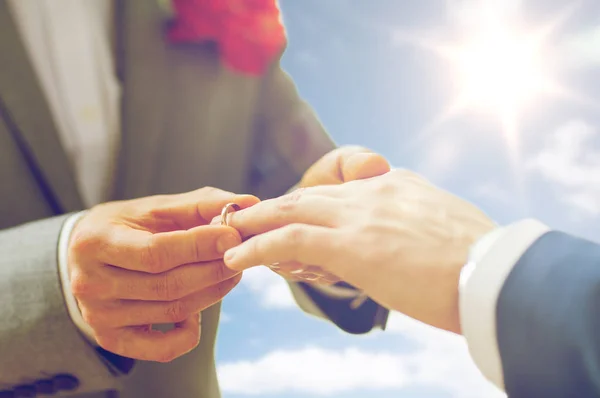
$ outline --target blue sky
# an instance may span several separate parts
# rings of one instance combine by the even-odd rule
[[[430,129],[432,122],[456,96],[456,74],[450,62],[414,43],[415,39],[455,42],[470,39],[479,17],[472,11],[486,1],[465,0],[373,1],[327,0],[281,0],[281,4],[290,42],[283,64],[295,80],[303,97],[313,106],[338,144],[360,144],[386,155],[395,166],[417,170],[436,183],[478,204],[501,224],[527,217],[539,218],[550,226],[595,239],[600,231],[600,141],[599,137],[600,101],[600,3],[595,0],[584,0],[545,41],[542,65],[552,78],[574,94],[570,96],[539,95],[520,111],[512,147],[497,113],[468,108]],[[266,269],[257,269],[247,272],[241,285],[224,301],[224,317],[218,341],[218,362],[224,398],[239,398],[251,396],[287,398],[331,397],[335,398],[442,397],[486,398],[503,396],[478,375],[461,338],[429,328],[394,313],[387,331],[361,336],[347,336],[328,323],[303,314],[295,306],[284,282]],[[502,0],[496,14],[518,28],[531,28],[552,20],[568,2],[556,0]]]

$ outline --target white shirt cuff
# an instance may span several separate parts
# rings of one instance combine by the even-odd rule
[[[547,226],[533,219],[518,222],[505,227],[496,229],[483,237],[472,247],[468,262],[461,272],[459,301],[460,317],[462,332],[467,341],[470,353],[475,363],[483,374],[498,387],[504,390],[504,382],[502,366],[497,340],[496,315],[498,298],[505,281],[514,266],[526,251],[538,238],[549,230]]]
[[[79,330],[94,346],[96,343],[92,329],[83,319],[76,300],[70,289],[70,281],[68,267],[68,254],[69,242],[73,228],[76,224],[86,212],[84,211],[75,214],[67,219],[62,228],[60,233],[58,247],[58,265],[62,288],[64,297],[70,317]]]

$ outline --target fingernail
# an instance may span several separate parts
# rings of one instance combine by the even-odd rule
[[[210,224],[211,225],[220,225],[221,223],[221,217],[219,216],[214,217],[211,221]]]
[[[228,234],[223,235],[218,239],[217,244],[217,248],[218,252],[222,254],[226,252],[230,249],[236,246],[241,243],[240,238],[234,234],[230,233],[226,233]]]

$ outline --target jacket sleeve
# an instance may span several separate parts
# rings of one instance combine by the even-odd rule
[[[265,79],[261,110],[257,126],[258,141],[255,152],[255,166],[252,178],[252,192],[262,199],[278,196],[287,192],[300,181],[305,171],[314,163],[327,153],[337,147],[319,120],[315,112],[299,95],[297,89],[290,76],[277,64]],[[310,314],[329,320],[345,331],[352,333],[365,333],[376,327],[385,328],[389,311],[368,298],[358,307],[350,305],[359,293],[349,285],[341,284],[334,289],[315,286],[304,283],[290,283],[291,290],[300,307]]]
[[[71,391],[79,393],[109,390],[117,387],[120,371],[109,360],[105,354],[96,350],[80,332],[69,316],[62,289],[57,262],[59,237],[63,225],[70,215],[66,215],[39,221],[0,231],[0,314],[2,318],[0,325],[0,391],[9,395],[11,391],[44,389]]]
[[[555,231],[551,231],[539,238],[520,259],[506,280],[498,301],[497,316],[498,343],[504,371],[505,389],[510,397],[600,397],[600,248],[598,244]]]
[[[466,284],[461,287],[461,314],[463,330],[473,357],[483,373],[512,397],[600,397],[600,248],[598,244],[548,229],[540,223],[525,221],[506,227],[480,258]]]

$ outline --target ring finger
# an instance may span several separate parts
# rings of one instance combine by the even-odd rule
[[[341,218],[340,211],[342,204],[338,198],[305,194],[303,189],[281,197],[264,201],[246,209],[231,213],[228,217],[228,225],[238,230],[242,237],[246,238],[273,230],[291,224],[299,223],[327,227],[335,227]]]

